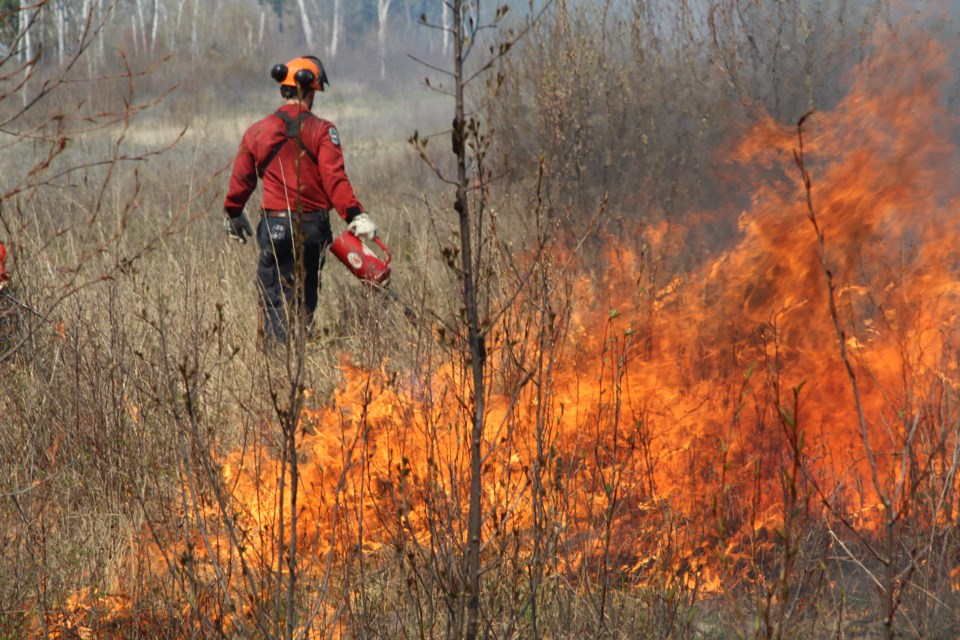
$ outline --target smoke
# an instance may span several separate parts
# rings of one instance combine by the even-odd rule
[[[751,180],[764,179],[762,174],[743,175],[743,168],[729,162],[730,151],[753,123],[767,118],[791,128],[805,112],[833,110],[851,91],[857,70],[868,64],[889,41],[910,38],[955,42],[958,3],[811,2],[663,3],[612,2],[599,8],[583,2],[559,3],[502,67],[506,78],[494,107],[493,125],[499,134],[503,160],[515,180],[523,180],[542,153],[546,161],[549,203],[571,226],[584,217],[576,212],[594,209],[607,194],[607,221],[700,227],[682,242],[695,252],[714,251],[736,236],[737,213],[750,202]],[[942,78],[941,100],[956,104],[956,79]],[[908,74],[917,68],[918,58],[895,62]]]

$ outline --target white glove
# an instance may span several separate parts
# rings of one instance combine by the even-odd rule
[[[374,239],[376,236],[377,227],[370,217],[365,213],[360,213],[354,217],[348,225],[348,228],[352,234],[358,237],[364,237],[370,240]]]

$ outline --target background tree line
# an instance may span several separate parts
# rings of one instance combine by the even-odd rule
[[[12,56],[21,63],[63,64],[91,26],[100,34],[94,54],[85,59],[88,73],[97,74],[107,62],[107,56],[119,48],[135,59],[172,55],[190,60],[212,56],[219,60],[240,56],[249,56],[274,48],[305,47],[327,59],[334,59],[346,48],[359,48],[375,43],[381,78],[386,78],[388,60],[399,40],[408,48],[440,49],[445,54],[451,43],[448,31],[419,29],[422,18],[436,25],[451,25],[452,15],[447,4],[423,0],[48,0],[40,3],[29,0],[1,0],[0,11],[6,18],[0,26],[0,56]]]

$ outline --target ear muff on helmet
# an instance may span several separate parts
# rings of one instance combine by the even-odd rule
[[[297,85],[306,89],[314,88],[316,76],[311,70],[304,68],[295,72],[294,79]]]
[[[285,64],[277,63],[271,70],[271,77],[283,86],[298,87],[304,91],[322,89],[324,85],[330,85],[319,59],[313,56],[303,56],[292,60]]]

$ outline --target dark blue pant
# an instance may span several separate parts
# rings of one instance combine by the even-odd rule
[[[257,272],[261,315],[266,338],[285,343],[290,324],[303,312],[304,328],[310,325],[317,305],[320,286],[320,272],[324,263],[326,247],[332,242],[332,232],[327,212],[317,212],[300,221],[297,233],[292,229],[290,217],[262,217],[258,226],[257,235],[260,252]]]

